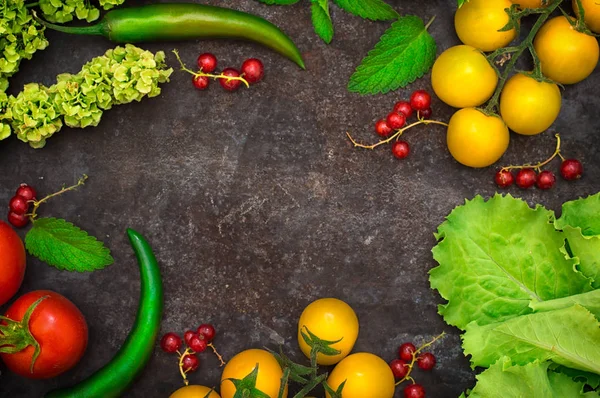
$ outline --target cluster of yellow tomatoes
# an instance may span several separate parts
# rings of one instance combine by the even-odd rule
[[[364,352],[350,354],[358,337],[359,325],[357,315],[347,303],[335,298],[323,298],[310,303],[301,314],[298,324],[298,339],[299,347],[306,357],[310,358],[311,347],[302,338],[302,331],[309,330],[321,340],[340,341],[330,346],[341,352],[336,355],[317,354],[317,364],[322,365],[336,365],[327,378],[327,382],[334,391],[345,381],[343,388],[343,398],[362,398],[375,395],[379,398],[393,398],[395,389],[395,378],[388,364],[381,358],[373,354]],[[283,371],[275,357],[268,351],[261,349],[249,349],[239,353],[227,362],[221,377],[220,394],[206,386],[192,385],[183,387],[172,394],[170,398],[233,398],[237,391],[231,379],[242,379],[248,375],[259,365],[255,388],[272,398],[278,398]],[[287,385],[283,396],[287,398]]]
[[[542,0],[469,0],[455,14],[455,29],[463,45],[452,47],[441,54],[434,64],[431,75],[433,90],[442,101],[453,107],[461,109],[454,114],[449,123],[447,141],[449,151],[458,162],[471,167],[486,167],[498,161],[509,146],[509,129],[519,134],[534,135],[547,130],[557,118],[561,107],[561,94],[557,83],[565,85],[578,83],[588,77],[597,66],[599,58],[599,46],[596,37],[574,29],[575,20],[562,15],[549,19],[540,29],[534,39],[533,46],[540,61],[542,73],[546,79],[537,79],[528,73],[518,73],[508,79],[502,90],[499,100],[500,117],[475,109],[488,101],[496,91],[499,77],[484,54],[503,48],[516,38],[516,30],[500,31],[510,21],[505,9],[516,3],[521,8],[539,8],[547,6]],[[582,0],[586,25],[593,32],[600,33],[600,2],[596,0]],[[577,0],[572,0],[574,10],[578,13]]]

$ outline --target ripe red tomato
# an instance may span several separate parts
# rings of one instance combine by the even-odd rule
[[[30,345],[20,352],[12,354],[1,353],[0,357],[11,371],[25,377],[36,379],[41,379],[54,377],[70,369],[79,362],[85,351],[88,340],[88,328],[84,316],[72,302],[60,294],[45,290],[40,290],[27,293],[16,300],[9,308],[6,314],[8,318],[20,322],[30,306],[40,298],[48,296],[37,305],[32,314],[29,323],[29,330],[41,347],[41,351],[35,362],[32,373],[30,368],[34,351],[34,347]]]
[[[20,238],[14,230],[6,223],[0,220],[0,306],[4,304],[14,296],[20,287],[24,277],[26,262],[26,255],[24,246]]]

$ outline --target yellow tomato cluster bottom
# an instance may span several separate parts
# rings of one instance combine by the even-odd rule
[[[395,379],[389,365],[382,359],[374,354],[366,353],[356,353],[348,356],[341,361],[336,366],[331,373],[327,381],[334,391],[345,381],[342,393],[343,398],[393,398],[395,390]],[[326,398],[330,398],[330,394],[326,394]]]

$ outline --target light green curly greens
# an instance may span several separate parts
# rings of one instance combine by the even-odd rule
[[[100,15],[100,9],[91,4],[90,0],[39,0],[39,6],[46,20],[56,23],[64,23],[72,21],[75,18],[89,22],[97,20]],[[98,3],[102,9],[109,10],[124,3],[125,0],[100,0]]]

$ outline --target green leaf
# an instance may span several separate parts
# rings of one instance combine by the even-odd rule
[[[467,1],[468,3],[468,0],[457,0],[457,2],[458,8],[462,7]]]
[[[555,398],[570,398],[583,397],[596,398],[600,397],[600,393],[594,391],[584,392],[584,383],[575,381],[568,376],[561,373],[552,372],[548,372],[548,378]]]
[[[486,202],[480,195],[454,209],[445,222],[439,226],[436,236],[439,242],[432,250],[434,258],[440,265],[429,272],[431,284],[448,303],[439,306],[439,311],[447,323],[463,329],[472,322],[484,325],[505,320],[533,312],[529,306],[532,301],[545,301],[591,291],[590,281],[574,269],[576,260],[566,258],[560,249],[564,243],[564,236],[553,227],[554,213],[539,206],[532,210],[525,201],[508,196],[497,195]]]
[[[537,301],[531,301],[530,306],[534,312],[542,312],[549,311],[571,307],[572,305],[578,304],[582,306],[592,313],[596,318],[600,320],[600,288],[592,291],[580,294],[552,300],[539,302]]]
[[[580,228],[583,236],[600,236],[600,192],[585,198],[564,203],[562,207],[562,214],[560,218],[556,220],[555,224],[557,229],[563,229],[566,225],[576,228]]]
[[[349,91],[364,94],[386,93],[400,87],[404,87],[425,74],[432,67],[435,60],[437,47],[434,39],[428,32],[421,19],[415,16],[407,16],[399,19],[384,33],[377,44],[362,61],[350,79],[348,86]]]
[[[581,273],[592,280],[592,286],[596,289],[600,289],[600,236],[585,236],[581,234],[580,228],[574,228],[570,226],[564,226],[562,230],[566,240],[563,252],[568,256],[575,259],[578,263],[577,268]]]
[[[233,378],[225,379],[225,381],[229,381],[233,383],[236,390],[233,398],[271,398],[267,394],[256,388],[256,384],[259,370],[259,365],[258,362],[251,372],[242,379],[235,379]]]
[[[258,1],[265,4],[270,5],[291,5],[296,3],[300,0],[256,0]]]
[[[523,365],[536,360],[542,361],[551,360],[556,363],[572,368],[594,373],[600,374],[600,324],[596,318],[582,306],[577,305],[564,309],[526,315],[503,322],[483,326],[479,326],[475,323],[468,325],[462,338],[465,354],[471,354],[471,363],[473,367],[478,366],[488,367],[504,356],[508,356],[513,364]]]
[[[587,385],[593,389],[597,389],[600,385],[600,375],[588,372],[581,371],[576,369],[569,368],[564,366],[555,364],[554,363],[549,367],[556,372],[559,372],[568,376],[574,380],[581,382]]]
[[[62,270],[85,272],[104,268],[114,262],[109,250],[98,240],[79,228],[64,220],[53,218],[40,218],[33,221],[33,226],[26,236],[25,244],[29,253],[52,266]]]
[[[333,37],[334,32],[332,23],[329,11],[329,0],[311,0],[312,24],[313,22],[314,29],[317,34],[325,43],[329,44]]]
[[[388,4],[381,0],[334,0],[337,6],[354,15],[367,19],[378,21],[390,20],[398,18],[399,14]]]

